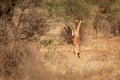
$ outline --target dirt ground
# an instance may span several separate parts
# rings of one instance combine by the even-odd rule
[[[79,58],[73,54],[73,46],[69,44],[52,44],[46,47],[42,46],[37,45],[39,44],[32,43],[20,44],[20,42],[16,44],[25,45],[24,48],[28,49],[30,53],[29,56],[24,53],[23,58],[22,56],[23,64],[22,61],[15,66],[9,65],[4,66],[6,63],[2,66],[2,62],[3,62],[5,58],[4,57],[3,61],[1,60],[0,72],[1,78],[0,80],[119,80],[120,78],[120,67],[119,69],[120,63],[120,39],[119,37],[115,37],[111,39],[95,39],[87,42],[87,40],[81,47],[81,51],[80,58]],[[28,53],[22,49],[23,46],[17,51],[24,52]],[[8,45],[11,46],[12,46],[16,45],[13,43],[12,43]],[[1,46],[1,47],[1,51],[6,49]],[[8,71],[8,73],[3,72],[5,71]],[[16,59],[19,56],[15,56]],[[7,48],[7,47],[5,48],[10,49],[9,47]],[[8,66],[7,67],[7,68],[4,67]],[[1,69],[4,68],[4,70]],[[7,60],[8,56],[6,59]]]
[[[60,35],[60,31],[61,31],[64,25],[64,24],[59,23],[51,22],[48,21],[50,29],[49,31],[45,33],[45,36],[41,36],[40,41],[34,42],[30,42],[22,40],[17,42],[14,41],[9,43],[5,45],[0,45],[0,80],[120,80],[120,67],[119,69],[120,63],[120,36],[116,37],[104,38],[95,38],[97,39],[90,38],[82,41],[81,45],[81,49],[80,58],[74,55],[73,50],[74,49],[73,45],[63,42],[58,35]],[[88,31],[91,32],[91,30]],[[85,33],[88,34],[90,33]],[[40,42],[43,41],[42,43]]]
[[[120,63],[120,37],[100,38],[93,38],[85,39],[87,40],[81,42],[81,51],[80,58],[74,55],[73,50],[74,50],[74,46],[72,44],[68,44],[62,41],[58,35],[60,35],[60,31],[62,30],[61,23],[59,24],[52,24],[54,23],[48,25],[52,26],[45,36],[41,36],[41,39],[36,42],[20,41],[16,42],[14,41],[9,43],[5,45],[0,45],[0,80],[120,80],[120,67],[119,69]]]
[[[81,50],[80,59],[76,56],[74,56],[73,51],[73,47],[70,45],[62,45],[56,46],[55,50],[54,48],[54,53],[50,52],[45,49],[46,51],[46,53],[44,53],[45,59],[42,59],[45,63],[49,69],[51,69],[56,72],[60,73],[66,77],[60,80],[119,80],[120,78],[120,68],[119,70],[120,62],[120,39],[118,38],[114,38],[112,39],[97,39],[93,40],[90,42],[82,43],[87,45],[81,46]],[[52,46],[51,50],[52,48],[53,50],[53,46],[55,47],[55,45]],[[59,80],[59,76],[57,79],[54,80]],[[54,55],[54,56],[51,55],[55,54]],[[43,51],[42,49],[41,51]],[[62,78],[61,76],[60,78]],[[42,52],[41,53],[42,55]]]

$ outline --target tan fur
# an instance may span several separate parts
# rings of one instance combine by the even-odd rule
[[[72,41],[73,39],[74,49],[75,47],[74,51],[75,55],[77,55],[79,58],[80,56],[79,57],[80,53],[80,32],[81,22],[83,21],[80,20],[76,29],[74,30],[72,30],[72,34],[73,38]]]

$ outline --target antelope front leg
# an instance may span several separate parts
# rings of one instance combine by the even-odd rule
[[[75,53],[73,54],[79,58],[80,58],[80,50],[75,48],[73,52]]]
[[[80,58],[80,52],[77,53],[78,58]]]

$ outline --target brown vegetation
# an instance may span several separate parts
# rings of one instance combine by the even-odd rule
[[[119,69],[120,63],[120,22],[119,5],[120,1],[118,0],[73,0],[17,0],[0,0],[0,80],[119,80],[120,78],[120,67]],[[73,55],[74,46],[68,43],[73,43],[72,27],[77,25],[74,21],[79,18],[86,21],[85,22],[78,31],[80,34],[80,39],[78,39],[80,42],[80,59]]]

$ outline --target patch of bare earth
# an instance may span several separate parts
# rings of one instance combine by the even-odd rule
[[[89,41],[87,41],[81,45],[81,52],[80,56],[82,56],[79,58],[73,54],[73,46],[69,44],[52,44],[46,47],[38,45],[37,43],[19,42],[10,43],[7,45],[1,45],[0,48],[0,77],[1,79],[0,80],[119,80],[120,78],[120,67],[119,69],[120,63],[120,38],[118,37],[114,38],[108,39],[96,39]],[[7,53],[6,54],[6,55],[3,54]]]
[[[116,38],[108,39],[96,39],[86,42],[85,41],[81,47],[81,50],[80,59],[76,56],[74,56],[73,51],[73,46],[71,45],[52,45],[46,48],[41,48],[40,54],[45,57],[42,57],[42,60],[48,68],[49,69],[53,71],[57,72],[63,75],[62,77],[65,76],[65,78],[59,80],[118,80],[120,79],[120,68],[119,70],[120,62],[120,38],[118,37],[114,37]],[[59,79],[59,77],[57,78]]]

